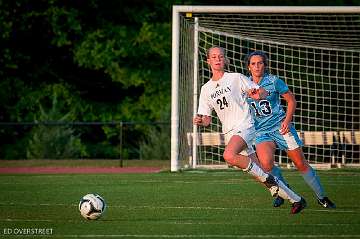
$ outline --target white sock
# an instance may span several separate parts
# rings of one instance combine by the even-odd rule
[[[274,186],[273,189],[277,191],[278,195],[283,198],[290,201],[292,203],[301,201],[301,197],[298,195],[284,184],[281,180],[278,180],[275,176],[274,178],[275,180],[278,185],[279,186]],[[260,181],[264,183],[269,175],[260,168],[257,164],[250,161],[249,164],[243,171],[246,172],[260,180]],[[268,190],[272,191],[272,189]]]
[[[261,169],[257,164],[250,161],[248,166],[244,169],[243,170],[243,171],[248,173],[258,179],[262,182],[265,182],[267,177],[268,177],[268,174]]]
[[[278,184],[279,188],[278,195],[283,198],[289,200],[291,203],[298,202],[301,200],[301,197],[289,188],[280,180],[278,180],[275,176],[275,179]]]

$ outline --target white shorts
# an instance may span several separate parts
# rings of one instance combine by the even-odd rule
[[[254,153],[255,153],[255,151],[253,147],[255,138],[256,136],[256,132],[255,127],[251,127],[249,128],[237,128],[232,130],[226,134],[226,138],[229,139],[233,136],[235,135],[239,136],[246,142],[247,146],[247,148],[240,152],[241,155],[248,156]]]

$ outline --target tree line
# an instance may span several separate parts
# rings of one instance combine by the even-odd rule
[[[0,102],[0,122],[111,122],[115,121],[134,122],[170,122],[171,84],[171,27],[172,5],[207,4],[205,5],[219,4],[218,1],[138,0],[126,1],[77,0],[73,1],[55,0],[2,0],[0,4]],[[80,129],[65,125],[51,127],[40,124],[33,126],[0,126],[0,159],[92,157],[101,158],[119,154],[118,140],[120,128],[104,124],[94,128]],[[127,146],[131,148],[141,144],[150,151],[143,153],[159,152],[165,159],[170,156],[166,146],[170,140],[170,128],[144,124],[135,126],[128,133],[132,135],[132,139]],[[357,5],[360,1],[310,1],[314,5]],[[301,1],[271,1],[257,1],[255,5],[302,5]],[[223,5],[249,5],[254,3],[243,1],[222,1]],[[131,150],[124,152],[123,158],[132,158]],[[154,150],[159,145],[165,149]]]

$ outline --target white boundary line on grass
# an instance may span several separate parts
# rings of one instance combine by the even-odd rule
[[[270,207],[268,208],[246,208],[238,207],[234,208],[228,207],[209,207],[187,206],[153,206],[143,205],[137,206],[115,205],[111,205],[107,204],[107,207],[112,208],[123,208],[128,210],[147,209],[155,210],[160,209],[178,209],[182,210],[186,209],[197,210],[225,210],[250,211],[248,210],[255,211],[273,211],[274,209]],[[31,207],[36,206],[66,206],[77,207],[79,204],[56,204],[42,203],[38,204],[24,203],[8,203],[6,204],[0,203],[0,206],[27,206]],[[360,213],[360,211],[355,210],[327,209],[315,209],[305,208],[306,211],[320,212],[343,213]],[[279,208],[278,210],[288,210],[288,208]]]
[[[5,219],[0,219],[0,221],[9,222],[52,222],[56,220],[46,219],[15,219],[7,218]]]
[[[273,211],[274,209],[269,207],[270,208],[259,208],[261,209],[253,208],[246,208],[238,207],[240,208],[212,207],[197,207],[185,206],[187,207],[181,206],[171,206],[165,207],[145,206],[135,206],[130,207],[126,206],[117,205],[115,206],[107,206],[110,207],[119,208],[123,208],[131,210],[144,209],[151,209],[155,210],[160,209],[178,209],[185,210],[183,209],[200,210],[218,210],[247,211]],[[306,208],[305,211],[322,212],[343,213],[359,213],[360,215],[360,211],[353,210],[325,209],[314,209]],[[282,208],[280,209],[275,209],[277,210],[287,210],[290,208]]]
[[[159,222],[155,222],[151,224],[156,224],[177,225],[239,225],[238,222],[233,223],[229,222],[198,222],[180,221],[176,222],[172,221],[166,222],[167,221],[163,221]],[[58,222],[58,220],[35,219],[34,219],[8,219],[10,218],[2,220],[1,218],[0,221],[7,222]],[[352,226],[355,224],[347,223],[335,223],[337,224],[329,223],[311,223],[307,224],[302,224],[302,225],[323,226]],[[61,221],[70,223],[68,222],[74,223],[79,222],[79,220],[74,218],[73,220],[63,220]],[[248,226],[259,225],[258,223],[243,223],[240,225],[244,226]],[[294,224],[292,223],[281,223],[282,226],[294,226]],[[277,226],[280,224],[269,224],[269,226]],[[109,220],[105,219],[101,221],[112,221],[114,220]]]

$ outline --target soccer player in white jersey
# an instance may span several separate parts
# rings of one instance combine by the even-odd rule
[[[271,174],[266,173],[258,166],[256,156],[252,147],[255,131],[252,117],[246,99],[249,95],[256,99],[264,98],[267,92],[263,89],[259,89],[259,86],[252,82],[244,75],[237,73],[229,73],[225,72],[225,67],[228,61],[225,56],[225,49],[216,46],[209,49],[207,53],[207,60],[212,72],[212,78],[202,86],[199,101],[198,114],[193,118],[193,123],[197,125],[206,126],[210,124],[212,110],[215,110],[222,124],[223,133],[231,135],[230,139],[225,148],[223,156],[225,160],[228,164],[239,168],[253,176],[267,187],[270,191],[273,197],[281,196],[289,200],[292,204],[291,213],[294,214],[299,212],[307,206],[305,200],[290,189],[282,182],[273,177]]]
[[[296,131],[292,123],[292,119],[296,109],[296,99],[285,82],[276,76],[269,74],[267,69],[268,63],[268,57],[263,51],[256,51],[249,54],[247,58],[247,64],[250,75],[250,79],[268,92],[266,99],[258,101],[248,98],[249,103],[255,120],[255,126],[257,134],[256,139],[256,152],[262,167],[265,171],[270,173],[278,178],[288,185],[281,174],[280,168],[274,166],[274,156],[277,145],[282,150],[287,151],[288,157],[292,160],[306,182],[315,193],[319,204],[326,208],[336,208],[335,204],[326,196],[324,190],[316,173],[306,160],[303,153],[302,148],[303,144]],[[274,207],[279,207],[285,202],[280,196],[274,199]],[[280,96],[288,103],[286,113],[281,104]]]

